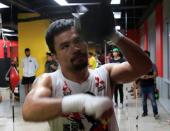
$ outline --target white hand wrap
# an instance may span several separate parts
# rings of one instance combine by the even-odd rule
[[[112,100],[107,97],[92,96],[87,94],[79,94],[75,95],[72,95],[64,97],[62,101],[62,112],[65,113],[78,112],[83,113],[83,108],[85,112],[85,114],[93,116],[96,118],[100,118],[103,113],[109,109],[113,107],[113,103]]]
[[[112,40],[115,45],[117,44],[122,37],[123,37],[125,36],[118,31],[115,31],[113,35],[112,36]]]
[[[88,101],[88,98],[85,102],[85,112],[87,115],[91,115],[95,117],[96,118],[100,118],[103,113],[111,108],[113,108],[113,104],[112,100],[107,97],[93,97],[93,99],[89,99]]]

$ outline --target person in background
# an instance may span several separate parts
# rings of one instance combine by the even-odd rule
[[[88,63],[89,65],[87,66],[91,69],[95,69],[97,66],[96,58],[95,57],[93,53],[91,52],[89,52],[89,56]]]
[[[25,95],[27,95],[29,91],[31,86],[32,86],[32,84],[35,79],[35,74],[38,68],[38,64],[36,58],[32,57],[30,53],[30,49],[28,47],[27,49],[26,47],[25,52],[26,57],[22,59],[22,65],[23,71],[22,84],[24,85],[25,89]]]
[[[50,66],[52,62],[52,58],[51,53],[47,52],[46,55],[47,59],[45,63],[45,72],[47,73],[51,72],[51,70]]]
[[[18,64],[18,60],[17,57],[15,57],[11,59],[11,66],[15,67],[15,68],[18,73],[19,76]],[[16,97],[14,97],[16,101],[19,101],[19,87],[20,86],[16,86],[14,90],[14,96]],[[19,85],[19,83],[17,84]]]
[[[58,64],[54,55],[48,52],[46,54],[47,56],[47,60],[45,64],[45,72],[48,73],[56,71],[58,67]]]
[[[11,65],[13,65],[18,71],[18,65],[19,67],[18,63],[18,59],[19,58],[16,57],[12,58],[11,63]]]
[[[53,71],[53,72],[60,68],[60,67],[55,54],[51,54],[52,56],[52,63],[51,67]]]
[[[112,52],[110,52],[112,51],[108,52],[108,54],[107,54],[105,59],[105,63],[111,63],[112,59]]]
[[[101,52],[98,58],[101,64],[101,65],[105,64],[105,58],[104,53]]]
[[[118,92],[119,90],[120,102],[121,103],[120,107],[123,108],[123,100],[124,96],[123,89],[123,84],[116,84],[114,88],[114,95],[115,103],[115,107],[118,107]],[[123,58],[119,48],[114,48],[113,51],[113,57],[111,61],[111,63],[122,63],[126,61],[123,59]]]
[[[149,72],[148,74],[142,76],[142,78],[141,76],[139,80],[141,89],[142,100],[143,108],[143,112],[142,117],[144,117],[148,115],[147,102],[147,98],[149,97],[151,101],[152,106],[155,119],[158,119],[159,117],[158,113],[158,109],[155,97],[154,96],[155,84],[155,80],[157,76],[157,69],[155,64],[152,64],[152,68]],[[145,51],[145,52],[148,56],[149,57],[150,57],[150,53],[149,51]]]

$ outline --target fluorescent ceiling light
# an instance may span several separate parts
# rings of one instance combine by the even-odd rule
[[[83,13],[88,11],[88,10],[84,5],[80,5],[78,10],[80,11],[78,12],[83,12]]]
[[[18,34],[13,34],[3,33],[4,36],[14,36],[18,37]]]
[[[112,4],[120,4],[120,0],[112,0],[111,3]]]
[[[85,14],[83,13],[72,13],[73,16],[77,18],[81,15]]]
[[[120,19],[121,17],[121,12],[113,12],[115,20],[116,19]]]
[[[53,0],[56,1],[59,5],[64,6],[68,5],[68,2],[65,0]]]
[[[98,2],[90,3],[69,3],[65,0],[53,0],[56,2],[61,6],[69,6],[82,5],[91,5],[100,4]]]
[[[0,3],[0,8],[8,8],[10,7],[2,3]]]
[[[77,9],[77,13],[72,13],[73,16],[77,18],[81,15],[82,15],[89,10],[83,5],[80,5],[78,11]]]
[[[115,26],[116,31],[117,30],[120,30],[121,27],[119,26]]]
[[[15,32],[13,30],[9,30],[9,29],[2,28],[1,30],[0,28],[1,31],[6,32]]]

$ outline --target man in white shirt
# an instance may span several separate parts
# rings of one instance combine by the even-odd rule
[[[38,64],[35,58],[31,56],[30,55],[30,50],[31,49],[27,48],[26,47],[25,52],[26,57],[24,58],[23,58],[22,62],[23,74],[22,83],[25,87],[25,95],[27,95],[29,91],[29,87],[30,88],[32,84],[35,79],[35,72],[36,72],[38,68]]]

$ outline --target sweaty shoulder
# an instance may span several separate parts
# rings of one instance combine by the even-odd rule
[[[50,75],[51,74],[45,73],[41,75],[36,78],[33,84],[33,87],[37,87],[42,86],[49,87],[49,89],[52,85],[52,81]]]
[[[52,86],[56,85],[56,83],[58,80],[56,79],[62,78],[61,70],[59,68],[57,71],[50,73],[47,74],[51,77],[49,78],[51,78]]]
[[[61,97],[63,93],[63,86],[65,86],[65,79],[63,75],[62,74],[61,69],[59,69],[56,71],[51,73],[47,73],[50,75],[51,81],[52,96],[53,97]]]
[[[108,63],[101,66],[102,68],[103,66],[108,73],[108,75],[111,69],[112,68],[114,67],[112,66],[119,63]]]
[[[99,68],[97,68],[94,70],[92,70],[98,74],[102,75],[103,76],[107,76],[108,78],[109,74],[109,73],[106,65],[104,65],[100,66]]]

